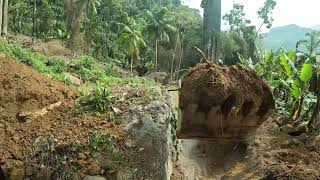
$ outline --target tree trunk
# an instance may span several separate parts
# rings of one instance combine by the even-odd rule
[[[176,73],[177,75],[177,79],[178,79],[180,71],[181,71],[182,57],[183,57],[184,49],[183,41],[181,41],[181,53],[180,54],[178,68]]]
[[[0,8],[1,6],[0,11],[0,36],[2,32],[2,27],[1,29],[2,25],[2,22],[3,18],[2,13],[3,15],[3,7],[2,9],[3,5],[3,0],[0,0]]]
[[[204,9],[204,29],[203,42],[204,52],[206,52],[206,54],[209,60],[214,61],[212,62],[217,63],[219,58],[219,41],[221,26],[221,0],[203,0],[202,5],[203,3]]]
[[[173,80],[173,76],[174,62],[176,55],[177,48],[178,44],[179,36],[179,32],[177,35],[175,46],[174,52],[171,63],[171,70],[170,74],[171,80]]]
[[[158,37],[156,38],[155,47],[156,45],[155,50],[155,69],[157,73],[158,71]]]
[[[37,0],[34,0],[33,16],[33,23],[32,21],[33,25],[33,29],[32,36],[35,37],[36,37],[37,33],[36,32],[36,26],[37,12]]]
[[[311,131],[315,130],[314,129],[314,123],[315,121],[318,117],[320,106],[320,96],[317,97],[317,102],[312,114],[312,116],[308,123],[308,129]]]
[[[73,21],[68,23],[70,23],[69,29],[70,28],[71,33],[70,38],[70,43],[69,45],[71,49],[75,52],[81,52],[82,49],[84,44],[84,34],[82,31],[85,21],[87,8],[88,4],[88,0],[80,0],[74,1],[76,0],[71,0],[69,5],[71,5],[71,7],[69,7],[73,12],[70,13],[71,17],[68,19]]]
[[[133,63],[134,57],[134,53],[132,53],[132,55],[130,65],[130,75],[134,74],[133,73]]]
[[[2,35],[5,39],[7,37],[8,31],[8,0],[3,0],[3,12],[2,27]]]

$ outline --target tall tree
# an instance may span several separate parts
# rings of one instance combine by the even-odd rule
[[[204,49],[208,58],[212,61],[216,63],[218,62],[219,56],[219,39],[221,27],[221,0],[203,0],[201,5],[204,9],[204,28],[203,43]]]
[[[174,20],[172,15],[169,12],[168,8],[164,7],[160,7],[162,8],[157,8],[153,13],[147,10],[146,11],[147,20],[147,24],[146,28],[149,34],[151,34],[155,39],[155,70],[158,71],[158,50],[159,42],[169,42],[170,38],[169,33],[176,32],[176,27],[172,24],[174,24]]]
[[[3,0],[3,11],[2,26],[2,33],[1,35],[6,38],[8,33],[8,0]]]
[[[2,33],[2,27],[3,15],[2,17],[3,11],[3,7],[2,9],[3,5],[3,0],[0,0],[0,36]]]
[[[87,9],[90,0],[67,0],[66,5],[67,10],[65,11],[69,11],[67,16],[68,26],[71,34],[70,35],[70,39],[69,46],[72,50],[77,52],[82,51],[82,50],[84,43],[84,35],[82,31],[83,29],[86,17]]]
[[[131,57],[130,64],[130,71],[132,75],[133,69],[133,62],[135,62],[139,59],[139,55],[140,47],[145,47],[146,45],[144,41],[141,37],[142,35],[140,29],[139,24],[137,24],[133,18],[129,18],[129,20],[128,25],[124,25],[124,27],[121,33],[119,38],[120,42],[123,46],[123,47],[128,53]]]

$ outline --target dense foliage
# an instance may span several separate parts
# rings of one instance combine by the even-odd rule
[[[201,40],[202,19],[198,11],[182,5],[180,0],[163,0],[159,1],[149,0],[142,0],[138,1],[132,0],[68,0],[64,1],[48,0],[37,0],[33,1],[25,0],[11,0],[9,3],[9,31],[15,34],[22,34],[43,39],[60,39],[65,40],[69,47],[76,52],[87,54],[104,61],[113,61],[126,68],[136,69],[140,75],[145,74],[149,69],[153,68],[173,73],[178,71],[182,67],[193,65],[196,61],[191,62],[187,60],[191,57],[195,59],[199,59],[196,51],[183,51],[182,49],[189,49],[194,46],[200,46]]]
[[[275,52],[268,52],[262,60],[257,63],[253,63],[250,59],[243,58],[240,54],[241,63],[251,68],[255,69],[257,73],[265,77],[273,89],[275,97],[277,98],[277,109],[279,113],[287,115],[290,117],[292,122],[301,123],[307,123],[309,130],[320,132],[319,112],[320,108],[320,75],[319,69],[320,65],[319,57],[320,53],[320,32],[312,32],[307,34],[306,33],[306,38],[297,42],[296,46],[296,50],[290,50],[288,51],[281,49]]]

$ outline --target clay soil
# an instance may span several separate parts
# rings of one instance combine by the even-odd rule
[[[73,113],[75,109],[75,101],[77,97],[77,93],[71,88],[66,86],[59,82],[51,80],[35,71],[31,68],[16,61],[6,57],[2,54],[0,60],[0,158],[0,162],[4,163],[2,167],[9,177],[22,178],[26,176],[33,177],[40,167],[51,166],[50,162],[46,161],[44,156],[46,153],[56,151],[72,145],[88,144],[94,131],[98,130],[109,131],[113,134],[116,139],[123,135],[117,129],[116,125],[110,123],[106,117],[98,117],[91,115],[76,115]],[[67,159],[60,161],[65,163],[66,168],[69,162],[77,160],[78,154],[68,157],[68,153],[65,152]],[[78,164],[80,168],[85,168],[85,164],[91,164],[85,162]],[[90,152],[85,155],[90,157]],[[53,168],[51,172],[57,170]]]

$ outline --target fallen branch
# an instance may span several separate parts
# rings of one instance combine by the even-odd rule
[[[205,55],[202,50],[195,46],[193,47],[202,55],[203,59],[205,62],[206,63],[209,65],[211,65],[211,64]]]
[[[287,175],[294,171],[297,167],[302,161],[299,161],[294,167],[287,171],[279,174],[273,177],[277,178],[282,176]]]

